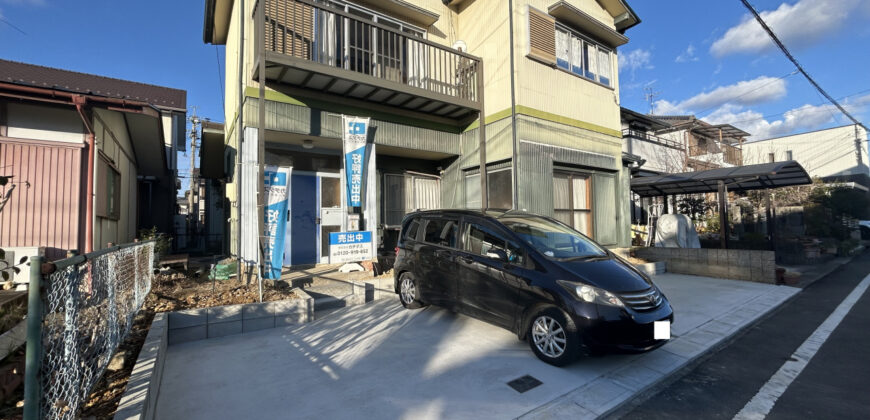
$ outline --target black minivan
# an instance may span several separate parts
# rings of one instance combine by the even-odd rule
[[[412,310],[432,303],[514,331],[520,339],[527,339],[533,352],[543,361],[558,366],[570,363],[582,349],[593,353],[614,349],[633,352],[648,351],[666,343],[674,313],[667,299],[651,279],[611,252],[570,227],[552,218],[516,211],[435,210],[411,213],[404,218],[397,248],[394,268],[395,290],[403,306]]]

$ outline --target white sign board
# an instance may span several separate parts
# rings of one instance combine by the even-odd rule
[[[373,259],[372,240],[372,232],[368,231],[361,231],[357,232],[338,232],[330,233],[329,242],[329,260],[330,264],[354,262],[358,262]]]

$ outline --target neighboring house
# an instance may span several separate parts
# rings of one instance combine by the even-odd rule
[[[827,182],[853,182],[866,191],[870,186],[870,173],[868,169],[867,132],[857,124],[838,127],[781,137],[749,142],[743,145],[743,156],[746,164],[763,162],[795,160],[803,166],[811,177],[818,177]]]
[[[682,140],[675,140],[669,137],[656,135],[656,131],[669,129],[670,125],[651,116],[639,113],[623,107],[621,111],[623,146],[623,152],[638,156],[643,162],[633,173],[634,176],[647,176],[668,173],[676,173],[685,172],[687,167],[687,152],[685,144]]]
[[[177,188],[176,167],[176,152],[184,143],[186,91],[10,61],[0,60],[0,173],[13,176],[16,183],[9,202],[0,214],[0,247],[21,249],[21,255],[32,255],[40,247],[62,252],[73,251],[81,253],[104,248],[110,243],[119,244],[134,241],[138,229],[155,227],[162,232],[171,232]],[[0,187],[0,194],[5,194],[11,186]]]
[[[515,208],[555,216],[609,246],[626,246],[629,240],[628,197],[629,170],[623,165],[616,48],[629,40],[621,33],[640,21],[624,1],[482,0],[426,0],[411,2],[400,0],[246,0],[205,0],[204,42],[226,45],[227,68],[226,139],[227,198],[230,202],[230,250],[247,261],[256,261],[258,228],[263,216],[256,206],[256,190],[262,191],[262,164],[292,167],[284,265],[328,262],[328,233],[348,229],[342,157],[342,114],[370,117],[374,132],[362,226],[380,236],[379,248],[392,253],[402,216],[411,210],[433,208],[477,208],[481,207],[480,114],[484,115],[486,182],[489,208]],[[263,86],[265,125],[259,132],[259,89]],[[244,100],[242,124],[238,122],[239,99]],[[239,130],[245,130],[241,149]],[[244,187],[238,192],[239,174]]]
[[[743,165],[742,146],[749,134],[729,124],[713,125],[692,116],[675,116],[653,115],[655,119],[670,124],[669,128],[659,130],[655,133],[661,137],[685,144],[687,153],[686,171],[695,171],[727,167],[739,166]]]

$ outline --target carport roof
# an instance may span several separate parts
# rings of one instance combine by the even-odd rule
[[[736,167],[720,168],[710,170],[673,174],[665,174],[654,176],[633,178],[631,182],[631,190],[642,197],[649,197],[678,194],[690,194],[714,192],[718,191],[718,181],[723,181],[730,191],[741,191],[776,188],[790,186],[811,184],[812,180],[803,167],[797,161],[788,161],[759,164]]]

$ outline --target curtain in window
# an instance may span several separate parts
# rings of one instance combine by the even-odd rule
[[[600,82],[609,86],[610,84],[611,72],[611,68],[610,55],[608,51],[603,49],[598,49],[599,72]]]
[[[569,33],[566,30],[556,29],[556,46],[557,66],[570,70],[570,59],[571,37]]]
[[[584,62],[586,63],[585,74],[586,77],[595,80],[596,78],[596,72],[598,69],[597,59],[596,46],[587,42],[584,42],[584,47],[583,52]]]
[[[571,71],[578,75],[583,75],[583,59],[582,48],[583,42],[580,38],[572,37],[571,41],[572,53],[572,64]]]

